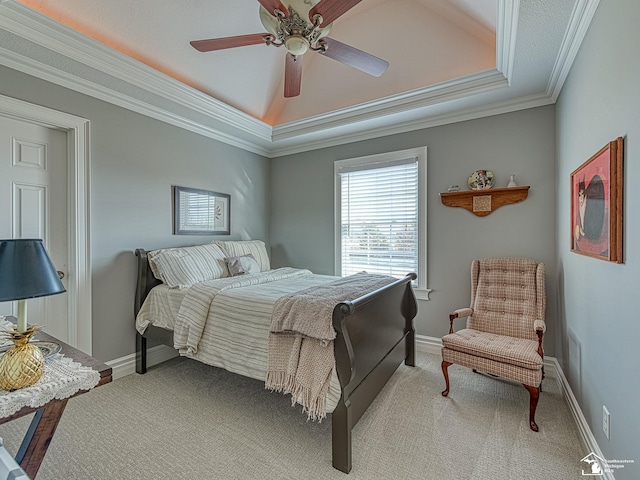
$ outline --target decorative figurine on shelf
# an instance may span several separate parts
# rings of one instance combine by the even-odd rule
[[[449,192],[458,192],[459,190],[459,186],[457,185],[452,185],[447,188],[448,193]]]
[[[468,181],[468,185],[471,190],[483,190],[490,189],[494,186],[495,178],[493,172],[489,170],[479,170],[470,175]]]
[[[511,174],[510,177],[509,181],[507,185],[507,187],[516,187],[517,185],[516,181],[515,180],[515,174]]]

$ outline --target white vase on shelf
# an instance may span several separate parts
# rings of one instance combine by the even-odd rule
[[[509,181],[507,185],[507,187],[516,187],[517,185],[516,181],[515,180],[515,174],[511,174],[510,177]]]

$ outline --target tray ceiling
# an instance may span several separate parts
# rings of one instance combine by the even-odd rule
[[[205,134],[269,156],[284,154],[337,142],[352,141],[374,135],[393,133],[499,111],[553,103],[572,60],[570,47],[576,50],[598,1],[577,0],[364,0],[334,22],[330,37],[389,61],[390,67],[379,79],[312,52],[305,54],[300,97],[283,98],[285,49],[259,45],[202,53],[191,47],[188,41],[264,32],[256,0],[185,0],[178,2],[111,0],[0,0],[0,20],[0,29],[71,60],[69,66],[57,67],[62,61],[44,60],[43,71],[58,67],[69,76],[82,77],[116,93],[122,105],[126,96],[149,105],[151,111],[169,111],[174,123],[197,124]],[[97,81],[89,73],[81,74],[83,65],[111,76]],[[0,62],[15,69],[17,62],[0,53]],[[23,47],[23,54],[34,60],[40,55]],[[140,89],[154,93],[146,96]]]

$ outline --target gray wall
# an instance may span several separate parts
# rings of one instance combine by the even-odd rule
[[[212,237],[179,237],[171,235],[170,185],[175,184],[227,192],[232,196],[232,238],[261,238],[272,244],[272,264],[309,268],[318,273],[333,274],[334,237],[333,164],[336,160],[426,145],[428,149],[428,284],[433,290],[430,301],[420,301],[416,324],[419,334],[440,338],[447,330],[447,315],[453,308],[469,305],[469,264],[473,258],[497,255],[528,256],[547,264],[547,320],[546,353],[558,358],[600,447],[607,458],[634,459],[637,463],[615,473],[617,479],[640,478],[640,449],[637,442],[640,420],[635,407],[639,398],[640,330],[635,327],[640,295],[639,217],[633,208],[640,205],[640,193],[629,179],[640,177],[640,93],[640,58],[637,51],[640,35],[635,22],[640,16],[640,3],[635,0],[602,0],[556,107],[550,106],[417,131],[269,160],[0,66],[0,94],[84,117],[91,121],[91,244],[93,275],[93,354],[104,361],[124,356],[134,351],[133,299],[136,247],[152,248],[208,242]],[[625,136],[624,265],[615,265],[569,252],[569,173],[616,136]],[[443,207],[437,194],[451,184],[464,185],[469,174],[480,167],[495,171],[498,185],[505,185],[512,172],[520,184],[532,185],[527,201],[504,207],[481,219],[462,209]],[[605,438],[600,427],[603,403],[612,414],[610,441]]]
[[[640,3],[636,0],[601,0],[600,4],[557,104],[558,174],[558,266],[557,273],[559,292],[558,313],[562,327],[560,334],[561,350],[558,355],[583,412],[605,457],[612,459],[633,459],[635,463],[617,471],[614,476],[618,479],[640,479],[640,416],[637,409],[640,396],[640,332],[637,315],[640,305],[640,219],[637,210],[640,205],[640,192],[634,180],[640,176],[640,56],[636,47],[640,44],[640,30],[636,27],[640,14]],[[569,251],[568,239],[570,234],[570,196],[569,179],[571,172],[618,135],[624,137],[624,264],[619,265],[574,254]],[[603,404],[611,412],[611,439],[607,440],[601,428]]]
[[[209,242],[214,236],[172,236],[171,198],[171,184],[217,191],[231,194],[231,221],[232,235],[223,238],[254,238],[269,241],[269,164],[268,159],[189,132],[9,69],[0,66],[0,94],[76,115],[91,120],[91,184],[91,230],[90,234],[93,290],[93,355],[105,362],[133,353],[135,336],[133,309],[136,268],[135,248],[142,247],[147,249]]]
[[[271,163],[271,233],[272,261],[275,266],[289,265],[327,274],[334,274],[334,193],[333,162],[337,160],[421,146],[428,146],[428,285],[432,290],[430,301],[420,301],[416,327],[419,334],[440,337],[448,332],[448,314],[455,308],[469,306],[470,290],[470,263],[475,258],[495,256],[520,256],[532,258],[545,263],[550,273],[556,270],[555,123],[553,105],[376,139],[273,159]],[[453,183],[465,188],[468,176],[477,169],[490,169],[496,174],[497,186],[506,186],[510,174],[515,174],[519,185],[531,185],[528,199],[521,203],[502,207],[485,217],[477,217],[463,209],[442,206],[438,195]],[[547,311],[548,331],[545,342],[546,351],[550,356],[555,354],[556,310],[554,275],[547,276]]]

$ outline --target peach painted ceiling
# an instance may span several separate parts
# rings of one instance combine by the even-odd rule
[[[376,78],[312,52],[306,53],[300,97],[287,99],[283,97],[285,49],[256,45],[200,54],[188,41],[264,32],[259,16],[259,3],[255,0],[184,0],[171,2],[154,0],[20,0],[21,3],[154,68],[196,89],[271,125],[289,122],[416,89],[495,67],[495,25],[497,0],[364,0],[334,22],[330,37],[389,61],[390,67],[382,77]]]
[[[438,118],[439,124],[470,117],[491,105],[492,112],[553,103],[581,38],[580,33],[588,27],[590,0],[364,0],[334,22],[330,37],[388,61],[391,66],[379,79],[311,51],[305,54],[300,96],[283,98],[285,49],[258,45],[201,53],[190,46],[189,41],[265,32],[259,17],[259,3],[255,0],[134,0],[0,0],[10,16],[17,15],[22,23],[9,31],[63,55],[74,49],[43,41],[52,25],[69,30],[72,42],[98,42],[114,55],[133,61],[193,91],[182,104],[204,103],[197,115],[212,105],[221,107],[209,126],[199,118],[205,129],[237,137],[252,150],[269,155],[272,150],[292,148],[295,142],[313,143],[339,134],[358,140],[364,131],[392,133],[401,124],[405,130],[427,125],[428,118]],[[134,87],[146,89],[141,77],[123,71],[121,78]],[[22,21],[26,10],[38,17],[31,21]],[[226,115],[234,118],[231,122],[219,121]],[[77,61],[90,64],[90,55]],[[90,67],[100,70],[101,59]],[[3,62],[17,69],[21,63]],[[4,26],[0,7],[0,31]],[[54,20],[42,23],[39,17]]]

